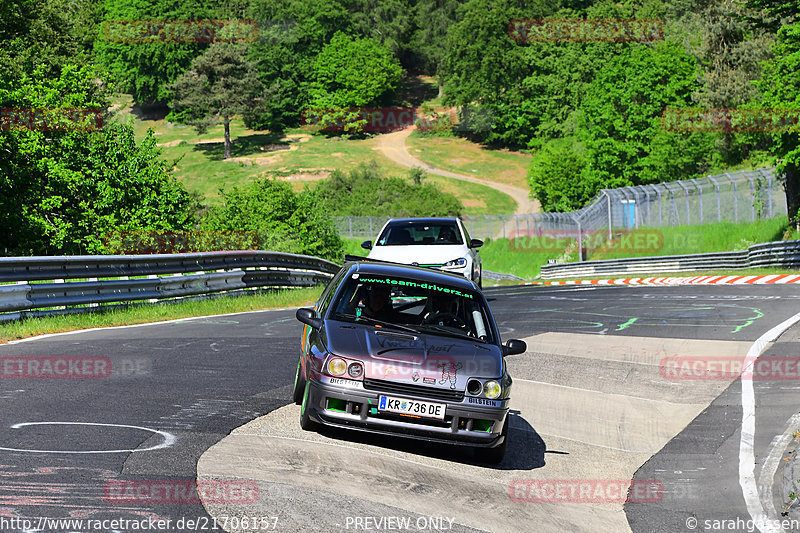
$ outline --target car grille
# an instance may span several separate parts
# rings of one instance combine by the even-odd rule
[[[392,394],[408,395],[415,396],[427,399],[434,399],[453,402],[461,402],[464,398],[464,391],[435,388],[403,383],[372,379],[363,379],[364,389]]]

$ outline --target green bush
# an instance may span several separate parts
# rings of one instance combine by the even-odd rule
[[[410,169],[409,174],[410,180],[398,177],[384,177],[376,163],[363,163],[348,173],[337,170],[333,172],[329,178],[320,182],[315,190],[331,215],[344,216],[383,216],[406,217],[439,216],[454,216],[459,215],[463,207],[456,197],[450,194],[441,192],[435,185],[422,183],[424,174],[418,169]]]
[[[296,195],[287,183],[271,179],[261,179],[243,188],[236,187],[221,191],[222,205],[210,209],[200,225],[205,231],[242,232],[253,232],[258,236],[260,248],[276,251],[311,255],[337,261],[342,257],[342,241],[331,225],[322,202],[316,193],[308,190]]]

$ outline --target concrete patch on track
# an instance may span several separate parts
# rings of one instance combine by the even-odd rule
[[[637,469],[696,417],[730,381],[689,380],[666,384],[659,365],[664,357],[705,355],[744,358],[750,343],[548,333],[527,338],[529,353],[507,358],[513,382],[509,444],[506,459],[497,467],[488,467],[472,460],[470,455],[454,447],[409,443],[402,439],[375,438],[356,432],[305,432],[299,429],[299,407],[290,404],[240,427],[210,449],[198,461],[198,479],[245,479],[259,482],[260,494],[257,504],[233,506],[205,504],[211,516],[277,516],[279,531],[359,530],[355,518],[407,517],[412,522],[408,530],[475,531],[517,531],[534,527],[543,531],[587,530],[602,532],[630,531],[621,501],[595,500],[581,503],[559,496],[545,503],[514,497],[515,482],[609,482],[632,479]],[[443,519],[438,529],[429,528],[427,519]],[[227,527],[228,531],[255,531],[259,529]]]

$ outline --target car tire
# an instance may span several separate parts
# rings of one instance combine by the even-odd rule
[[[308,407],[310,387],[306,385],[301,404],[300,421],[301,430],[310,431],[315,431],[319,425],[310,417],[310,411]]]
[[[482,462],[495,465],[501,463],[504,458],[507,446],[508,438],[508,432],[509,418],[507,415],[501,434],[504,438],[501,444],[493,448],[475,448],[475,453],[476,459]]]
[[[306,387],[306,381],[305,377],[301,375],[301,362],[299,358],[295,379],[293,393],[293,399],[296,405],[302,405],[304,394]]]
[[[477,284],[478,288],[482,290],[482,266],[479,271],[479,276]]]

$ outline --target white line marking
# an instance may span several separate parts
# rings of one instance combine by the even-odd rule
[[[28,426],[43,425],[78,425],[107,427],[130,428],[149,432],[163,436],[163,442],[157,445],[146,448],[134,449],[112,450],[89,450],[85,451],[51,450],[39,450],[23,449],[0,447],[0,450],[6,451],[32,453],[67,454],[93,454],[116,453],[126,453],[150,451],[166,448],[173,445],[176,441],[176,437],[168,432],[153,429],[140,426],[116,424],[81,422],[24,422],[11,425],[12,430]]]
[[[761,501],[765,503],[767,516],[778,517],[778,513],[775,508],[771,492],[775,474],[780,464],[781,458],[785,449],[793,439],[792,434],[796,429],[800,423],[800,413],[793,416],[788,422],[784,433],[775,437],[770,445],[769,452],[765,460],[762,465],[760,474],[758,480],[758,485]]]
[[[760,499],[755,477],[755,459],[754,448],[755,426],[755,401],[753,381],[753,365],[767,345],[800,320],[800,312],[769,330],[756,340],[749,350],[745,359],[741,376],[741,388],[742,418],[739,454],[739,481],[748,512],[761,533],[778,533],[784,530],[773,521],[778,517],[771,517],[767,516]]]
[[[208,315],[196,317],[190,317],[138,324],[115,326],[99,327],[46,334],[10,341],[6,344],[15,344],[37,340],[63,335],[69,335],[87,332],[130,328],[169,324],[173,323],[218,317],[275,311],[283,311],[296,310],[295,306],[290,308],[270,309],[256,310],[215,315]]]

